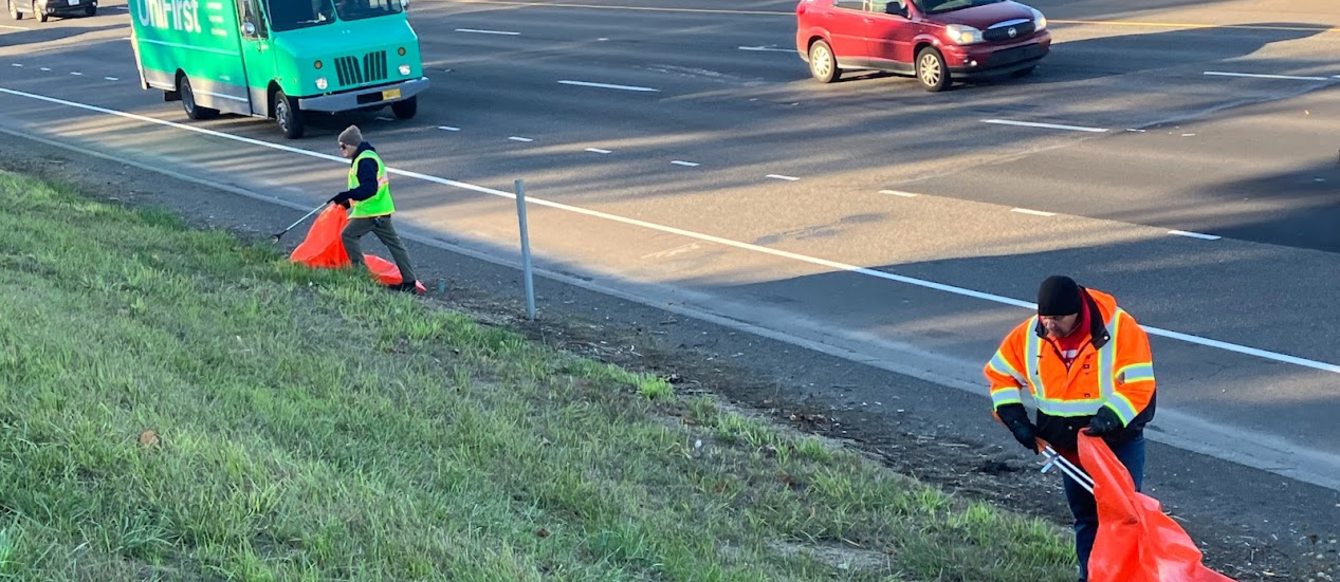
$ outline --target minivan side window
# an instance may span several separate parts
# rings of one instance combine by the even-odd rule
[[[263,39],[268,37],[264,21],[264,14],[259,5],[258,0],[237,0],[236,4],[238,12],[238,19],[243,29],[243,36],[247,38],[258,38]],[[250,34],[246,33],[249,28],[253,32]]]

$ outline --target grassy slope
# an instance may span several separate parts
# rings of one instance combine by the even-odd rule
[[[22,579],[188,579],[725,580],[729,579],[1072,580],[1070,549],[1053,528],[981,505],[966,504],[809,437],[795,438],[700,399],[677,399],[665,383],[559,353],[406,296],[385,292],[358,275],[293,267],[272,250],[246,245],[224,233],[188,230],[166,215],[131,211],[91,201],[67,190],[0,172],[0,428],[0,576]]]

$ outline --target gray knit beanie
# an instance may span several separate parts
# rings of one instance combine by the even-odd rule
[[[359,128],[355,125],[351,125],[340,134],[338,138],[338,142],[345,145],[357,147],[363,143],[363,137]]]

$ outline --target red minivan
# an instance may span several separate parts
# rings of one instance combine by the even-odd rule
[[[813,78],[825,83],[837,80],[844,69],[870,69],[915,76],[926,90],[935,92],[947,88],[953,80],[993,75],[1027,76],[1050,49],[1051,40],[1045,16],[1037,10],[1011,0],[801,0],[796,7],[797,21],[796,48],[802,59],[808,63]]]

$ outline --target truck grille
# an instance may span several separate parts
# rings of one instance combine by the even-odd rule
[[[1025,38],[1033,34],[1035,25],[1031,22],[1026,22],[1010,26],[1003,26],[997,25],[985,31],[983,35],[984,40],[993,42],[1000,41],[1006,41]],[[1009,35],[1009,29],[1014,29],[1017,33],[1013,36]]]
[[[339,83],[346,86],[377,82],[386,80],[388,76],[386,51],[375,51],[365,54],[361,60],[354,56],[348,56],[338,57],[335,62]]]

